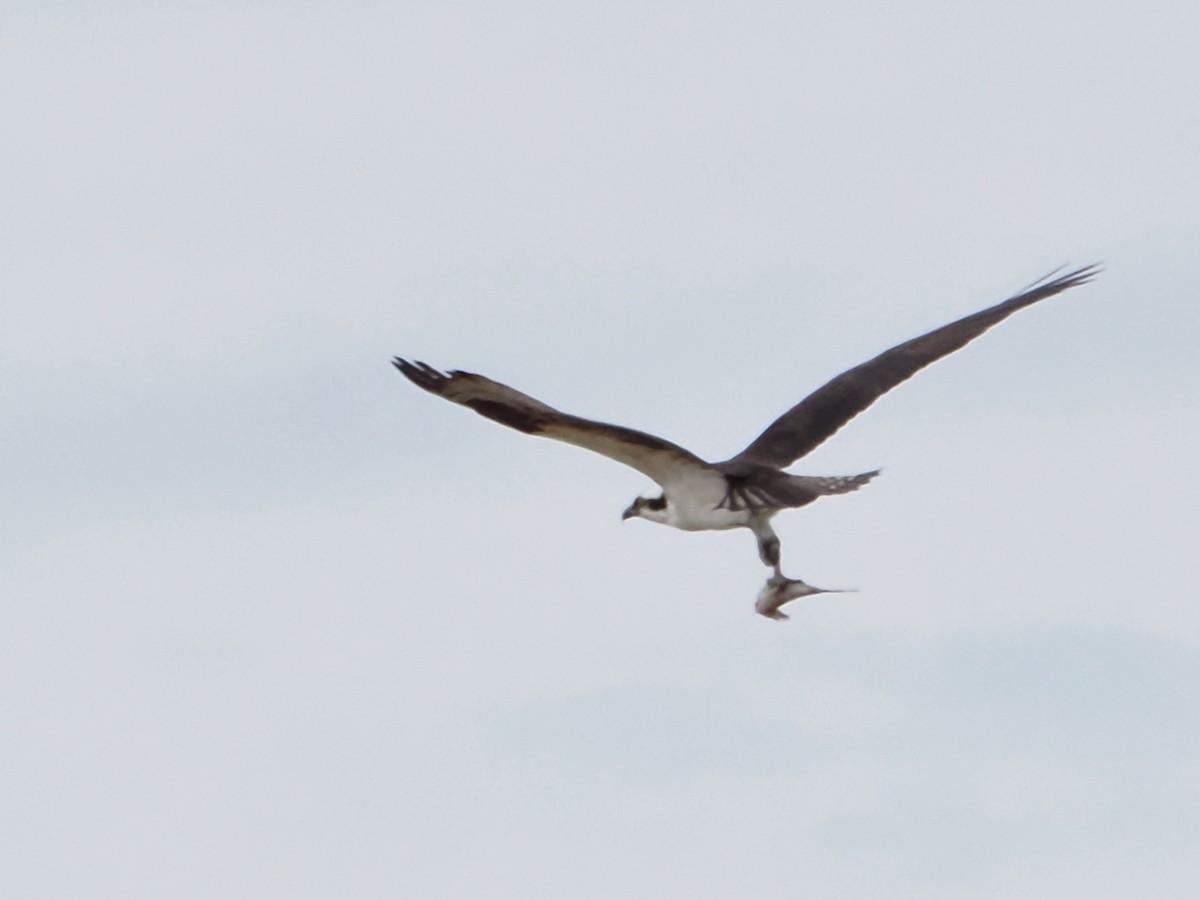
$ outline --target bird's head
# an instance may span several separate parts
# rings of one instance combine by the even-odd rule
[[[638,517],[659,523],[667,523],[667,501],[664,494],[658,497],[648,498],[639,496],[622,514],[622,520]]]

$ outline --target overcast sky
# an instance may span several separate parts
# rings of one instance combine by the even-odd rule
[[[1191,2],[499,3],[5,3],[0,14],[0,417],[0,893],[17,898],[266,898],[1193,897],[1200,872],[1200,618],[1197,582],[1200,300],[1200,8]],[[1099,280],[1023,312],[888,396],[796,468],[815,475],[885,470],[868,488],[778,518],[788,574],[861,592],[795,602],[785,625],[752,614],[765,571],[748,533],[687,534],[619,516],[647,480],[601,457],[504,429],[414,389],[388,365],[393,353],[487,374],[567,410],[660,433],[708,458],[726,458],[823,380],[897,342],[1005,297],[1057,265],[1105,261]]]

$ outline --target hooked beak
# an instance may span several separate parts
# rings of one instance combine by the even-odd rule
[[[624,521],[637,516],[636,507],[636,502],[630,505],[622,514],[622,521]]]

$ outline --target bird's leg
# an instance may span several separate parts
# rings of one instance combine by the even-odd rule
[[[755,516],[749,524],[757,539],[760,557],[765,565],[772,567],[773,574],[760,591],[755,608],[757,612],[766,617],[782,621],[788,618],[779,608],[794,599],[815,594],[844,592],[838,589],[825,589],[810,585],[799,579],[792,579],[784,576],[781,570],[781,552],[779,539],[765,516]]]
[[[783,578],[781,570],[781,545],[777,536],[766,517],[755,516],[752,520],[750,526],[757,539],[760,558],[764,564],[773,568],[775,578]]]

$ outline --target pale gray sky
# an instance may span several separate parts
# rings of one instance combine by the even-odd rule
[[[1196,588],[1200,191],[1200,8],[1185,2],[751,3],[7,3],[0,15],[0,296],[5,314],[0,336],[0,610],[0,889],[23,898],[262,898],[1193,897],[1200,871],[1200,598]],[[796,602],[785,626],[751,612],[764,573],[748,533],[690,535],[618,517],[646,480],[600,457],[503,429],[413,389],[387,363],[393,353],[483,372],[568,410],[657,432],[713,459],[732,454],[807,390],[891,344],[1000,299],[1062,262],[1106,262],[1101,279],[1023,313],[890,395],[798,467],[820,475],[886,469],[867,489],[779,518],[788,572],[862,593]]]

